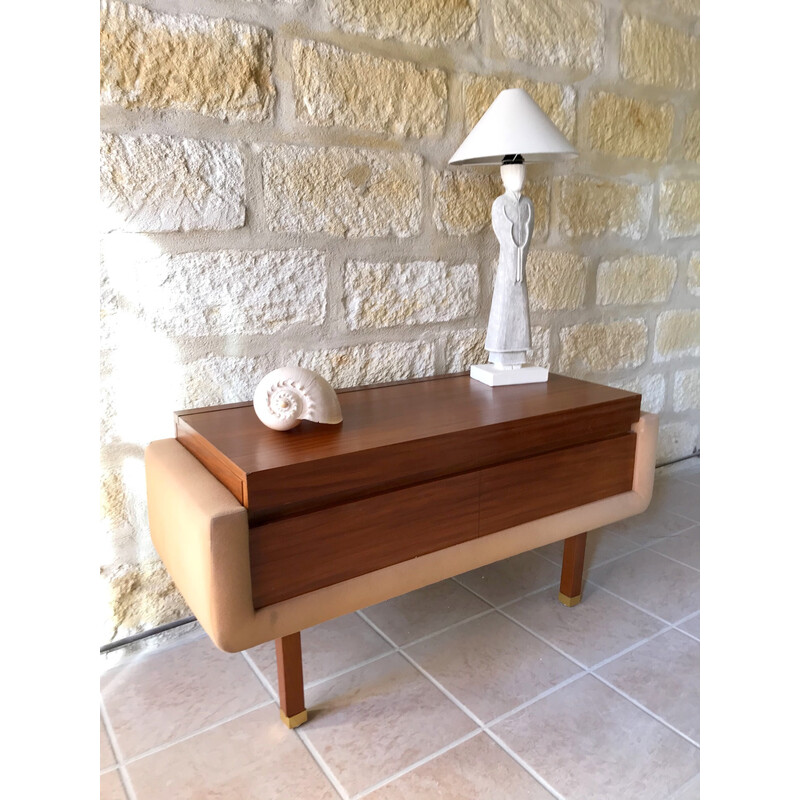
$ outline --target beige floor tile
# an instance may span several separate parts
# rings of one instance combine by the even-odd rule
[[[116,769],[100,776],[100,800],[127,800],[127,795],[122,784],[119,772]]]
[[[699,609],[699,571],[671,560],[649,549],[643,549],[602,566],[592,569],[587,576],[589,580],[647,611],[671,622],[676,622]]]
[[[663,509],[659,510],[650,508],[641,514],[622,520],[603,529],[639,545],[649,545],[666,537],[670,537],[685,531],[697,524],[687,518]]]
[[[668,556],[696,569],[700,569],[700,526],[694,526],[685,532],[653,544],[650,548],[656,552]]]
[[[452,580],[446,580],[397,597],[365,609],[364,614],[399,646],[436,632],[489,609],[489,605]]]
[[[684,516],[696,522],[700,522],[700,489],[699,485],[675,478],[668,477],[655,480],[651,507],[654,512],[667,511]]]
[[[310,718],[302,730],[349,793],[358,793],[437,751],[474,730],[475,724],[398,653],[359,668],[320,684],[306,692]]]
[[[296,734],[285,727],[280,719],[275,705],[251,712],[129,764],[128,771],[138,800],[205,800],[212,798],[300,798],[304,800],[336,800],[338,795]]]
[[[301,634],[304,680],[306,684],[323,679],[375,657],[391,652],[393,648],[361,618],[356,614],[348,614],[305,630]],[[275,642],[270,642],[247,651],[276,692],[278,688],[277,678]]]
[[[668,799],[670,800],[700,800],[700,776],[697,775],[683,787]]]
[[[670,630],[597,670],[597,675],[605,679],[686,735],[698,743],[700,734],[700,702],[699,669],[700,646],[697,641],[675,630]]]
[[[492,730],[567,800],[661,800],[685,784],[699,770],[699,752],[697,748],[592,676],[585,676],[545,697],[495,726]]]
[[[700,637],[700,613],[699,613],[685,621],[678,626],[679,629],[686,632],[699,639]]]
[[[615,534],[604,528],[589,532],[587,536],[584,564],[584,572],[592,567],[611,559],[619,557],[637,548],[638,544],[627,538]],[[564,544],[563,540],[537,549],[536,552],[554,563],[560,567],[562,563]]]
[[[663,623],[588,582],[584,587],[580,604],[571,608],[567,608],[546,592],[532,595],[504,608],[506,613],[584,665],[589,667],[655,634],[664,627]]]
[[[500,800],[552,800],[552,795],[513,759],[485,734],[480,734],[474,737],[397,779],[383,788],[369,794],[370,800]]]
[[[219,651],[208,638],[204,637],[126,662],[105,673],[101,678],[101,689],[109,719],[123,758],[127,759],[190,734],[270,699],[269,695],[240,654],[229,654]]]
[[[102,717],[100,717],[100,768],[101,770],[114,765],[116,761]]]
[[[578,666],[497,612],[464,623],[405,649],[412,658],[485,723],[525,702],[581,671]]]
[[[553,584],[560,582],[560,568],[534,551],[529,551],[518,555],[457,576],[458,581],[494,605],[501,605],[519,598],[523,595]]]

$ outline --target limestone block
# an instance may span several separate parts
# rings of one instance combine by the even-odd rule
[[[563,328],[560,332],[561,352],[559,362],[559,369],[573,375],[586,371],[605,371],[636,367],[645,362],[648,338],[647,324],[644,319],[627,319],[605,323],[585,323]]]
[[[656,463],[661,464],[692,455],[699,451],[699,426],[689,422],[673,422],[659,424],[656,454]]]
[[[687,271],[687,287],[690,293],[696,296],[700,296],[700,254],[698,250],[691,254]]]
[[[428,342],[381,342],[327,349],[294,351],[290,355],[289,362],[318,372],[336,388],[340,388],[429,376],[434,373],[434,358],[433,345]]]
[[[700,231],[700,184],[698,180],[688,179],[686,180],[666,180],[661,184],[659,205],[660,221],[660,231],[663,239],[698,235]]]
[[[449,265],[441,261],[422,261],[406,263],[375,263],[364,261],[348,261],[345,266],[344,281],[345,286],[344,299],[348,326],[351,330],[443,322],[474,315],[478,312],[479,275],[477,264]]]
[[[445,339],[445,372],[449,373],[467,371],[472,364],[486,364],[488,359],[488,351],[484,349],[487,332],[485,328],[474,328],[449,332]],[[534,365],[550,367],[549,339],[549,328],[537,326],[531,326],[531,347],[526,356],[526,362]]]
[[[662,302],[668,300],[677,277],[677,259],[659,255],[630,255],[611,261],[600,262],[597,273],[597,289],[596,296],[598,305],[631,305]]]
[[[666,382],[664,376],[660,374],[650,374],[623,381],[610,382],[610,385],[616,388],[641,394],[641,408],[643,412],[659,414],[664,409]]]
[[[687,16],[696,17],[700,15],[700,0],[667,0],[666,6],[673,12]]]
[[[592,149],[614,156],[639,158],[662,162],[667,156],[673,132],[674,108],[670,103],[655,103],[605,92],[597,92],[592,96],[589,114],[589,138]]]
[[[181,386],[182,402],[177,405],[186,408],[193,408],[252,400],[256,388],[261,379],[272,370],[282,366],[275,353],[253,357],[209,355],[190,361],[183,365]]]
[[[622,24],[620,51],[620,71],[624,78],[638,84],[652,85],[675,89],[694,90],[699,87],[699,38],[672,27],[654,22],[644,18],[625,15]]]
[[[699,162],[700,158],[700,110],[696,109],[688,114],[686,119],[682,141],[683,151],[683,157],[687,160]]]
[[[153,328],[173,336],[229,336],[273,333],[294,324],[321,325],[325,320],[327,279],[325,255],[316,251],[299,249],[284,251],[228,251],[192,252],[176,255],[166,255],[152,261],[132,265],[108,264],[109,273],[116,288]]]
[[[478,8],[478,0],[327,0],[326,5],[332,24],[350,33],[363,34],[380,39],[395,39],[427,46],[435,46],[457,41],[473,41],[476,36]]]
[[[139,108],[187,110],[226,120],[264,121],[271,118],[275,93],[271,77],[272,34],[266,29],[225,19],[212,19],[194,15],[172,16],[114,0],[104,0],[101,5],[101,102],[133,109]]]
[[[605,180],[584,176],[569,176],[559,179],[557,194],[558,202],[559,230],[568,237],[591,236],[612,233],[634,240],[640,240],[646,235],[651,214],[653,190],[651,186],[619,180]]]
[[[493,201],[505,191],[499,174],[483,174],[462,168],[435,174],[433,182],[433,218],[437,229],[452,235],[465,235],[482,231],[491,225],[491,210]],[[533,180],[527,179],[523,187],[523,194],[531,199],[534,210],[534,227],[531,241],[543,241],[547,236],[549,228],[549,207],[550,183],[547,178]]]
[[[462,94],[465,118],[464,128],[468,130],[472,129],[502,90],[510,88],[521,88],[525,90],[566,137],[571,141],[575,142],[576,106],[576,93],[574,87],[556,83],[547,83],[528,80],[522,78],[504,79],[495,76],[469,75],[464,77],[462,85]]]
[[[155,625],[162,624],[187,617],[192,613],[178,591],[160,560],[154,560],[139,564],[128,564],[110,571],[107,577],[110,600],[110,616],[115,626],[113,637],[129,635]]]
[[[245,219],[243,160],[236,146],[228,143],[176,138],[157,135],[131,136],[103,133],[101,137],[100,195],[103,208],[102,223],[104,229],[147,232],[201,230],[223,230],[243,227]]]
[[[698,356],[700,341],[700,312],[696,310],[684,310],[672,309],[662,312],[658,317],[656,323],[654,361],[662,361],[685,356]]]
[[[603,62],[604,13],[601,5],[590,0],[540,0],[535,3],[523,3],[516,0],[493,0],[492,11],[495,37],[504,55],[538,66],[555,66],[590,72],[597,71]]]
[[[264,192],[267,227],[271,230],[304,233],[322,232],[339,237],[413,236],[419,232],[421,221],[421,192],[422,158],[416,154],[335,147],[316,148],[290,145],[271,145],[266,147],[263,157]]]
[[[696,368],[693,369],[683,370],[676,371],[674,378],[673,399],[673,408],[677,412],[700,408],[700,370]]]
[[[308,124],[323,126],[343,126],[383,133],[417,137],[439,136],[444,132],[447,104],[447,83],[445,73],[437,69],[420,69],[411,62],[381,58],[361,53],[349,52],[334,46],[318,42],[294,40],[292,54],[295,106],[298,119]]]
[[[526,266],[526,275],[531,311],[577,309],[584,305],[586,293],[588,259],[574,253],[559,251],[530,250],[528,255]]]

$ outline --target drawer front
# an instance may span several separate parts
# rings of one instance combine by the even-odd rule
[[[479,509],[479,473],[475,472],[404,489],[250,528],[250,552],[254,607],[258,608],[366,573],[473,538],[478,535]]]
[[[259,608],[497,531],[630,490],[632,483],[636,435],[625,435],[560,450],[475,471],[268,523],[250,529],[250,552],[254,608]]]
[[[632,489],[636,435],[632,433],[626,435],[578,446],[508,463],[481,471],[481,500],[479,534],[485,535],[581,505],[628,491]]]

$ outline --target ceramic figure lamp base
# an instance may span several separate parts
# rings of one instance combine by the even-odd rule
[[[511,368],[498,366],[491,364],[471,365],[470,370],[470,377],[489,386],[500,386],[547,382],[550,370],[544,367],[524,365],[518,368]]]

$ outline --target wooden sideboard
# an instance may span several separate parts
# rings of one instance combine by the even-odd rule
[[[273,431],[259,421],[250,402],[179,411],[175,415],[177,441],[246,509],[247,557],[249,566],[251,590],[245,601],[256,615],[358,584],[360,577],[390,572],[393,566],[412,570],[441,551],[453,554],[536,520],[552,521],[572,509],[591,509],[618,496],[632,497],[638,436],[632,429],[640,420],[640,395],[555,374],[545,383],[491,388],[462,374],[339,390],[343,421],[335,426],[304,422],[290,431]],[[305,721],[299,632],[287,635],[276,633],[282,713],[288,725]],[[560,598],[568,606],[580,601],[585,533],[561,534],[566,538]],[[168,555],[164,561],[191,582],[181,555]],[[161,524],[156,537],[164,554],[171,548],[169,527]],[[217,606],[224,615],[225,599],[216,599]],[[483,564],[502,556],[480,556]]]

